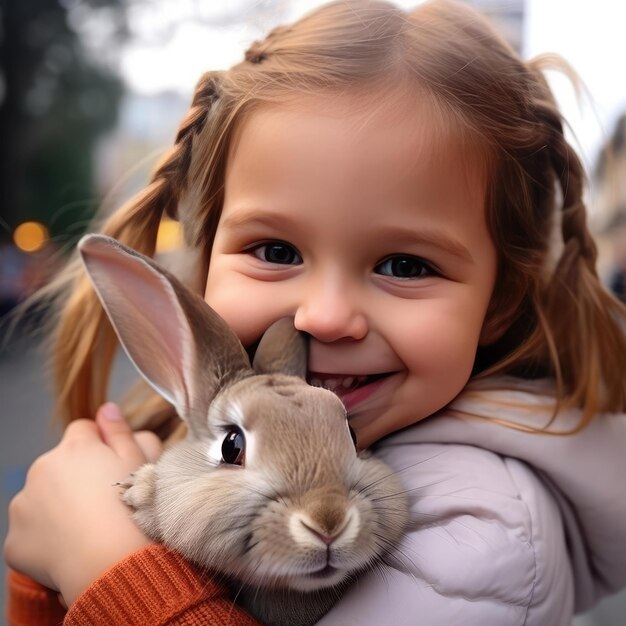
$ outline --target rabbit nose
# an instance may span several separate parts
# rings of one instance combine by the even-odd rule
[[[331,534],[327,534],[324,532],[316,529],[311,526],[301,519],[300,522],[304,528],[308,531],[314,536],[320,539],[325,545],[330,546],[337,539],[341,536],[349,523],[349,519],[344,519],[344,523],[337,529],[331,531]]]
[[[334,545],[347,545],[351,543],[359,536],[361,529],[361,522],[358,508],[344,503],[338,506],[329,504],[326,508],[319,507],[316,512],[308,508],[294,511],[289,520],[289,530],[294,541],[299,545],[319,549],[322,544],[328,548]]]

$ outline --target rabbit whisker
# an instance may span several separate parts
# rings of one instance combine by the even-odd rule
[[[446,482],[446,479],[441,479],[443,480],[436,481],[419,486],[403,490],[399,492],[391,494],[386,494],[383,496],[372,497],[372,501],[379,501],[396,498],[406,494],[421,490],[437,485],[441,484]]]
[[[371,488],[391,478],[422,464],[437,458],[447,452],[443,451],[404,467],[398,470],[393,470],[376,480],[364,486],[363,489]],[[357,488],[359,484],[360,480],[354,484],[352,488],[360,492],[361,494],[361,490]]]

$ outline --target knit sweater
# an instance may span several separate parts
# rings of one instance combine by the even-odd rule
[[[225,588],[213,582],[182,558],[160,545],[151,545],[132,554],[115,565],[86,589],[66,612],[57,600],[57,594],[19,573],[10,570],[8,577],[8,596],[7,621],[10,626],[93,626],[99,625],[114,626],[165,626],[256,626],[257,622],[236,606]]]

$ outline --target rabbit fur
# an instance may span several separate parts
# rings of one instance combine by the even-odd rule
[[[406,495],[398,478],[387,466],[366,452],[357,453],[350,434],[344,406],[333,392],[306,384],[307,340],[293,328],[293,319],[281,319],[266,332],[257,349],[252,368],[245,349],[223,319],[200,298],[152,260],[103,235],[88,235],[79,242],[79,250],[88,274],[125,351],[143,377],[174,407],[187,426],[187,438],[165,450],[158,462],[145,464],[125,481],[122,498],[132,511],[134,520],[147,535],[231,583],[237,602],[264,624],[280,626],[313,624],[330,609],[350,583],[390,552],[402,537],[408,519]]]

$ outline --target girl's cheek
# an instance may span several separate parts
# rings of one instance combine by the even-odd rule
[[[268,303],[272,301],[264,291],[248,284],[243,284],[232,275],[230,280],[214,279],[209,275],[204,299],[228,324],[246,347],[258,340],[265,330],[277,319],[268,308]]]
[[[460,380],[463,385],[471,373],[479,340],[483,317],[477,306],[472,310],[471,302],[463,306],[433,306],[431,310],[420,317],[413,326],[414,332],[405,336],[403,341],[401,334],[396,336],[396,346],[406,354],[406,360],[410,362],[416,361],[416,370],[423,368],[441,379],[443,386]]]

